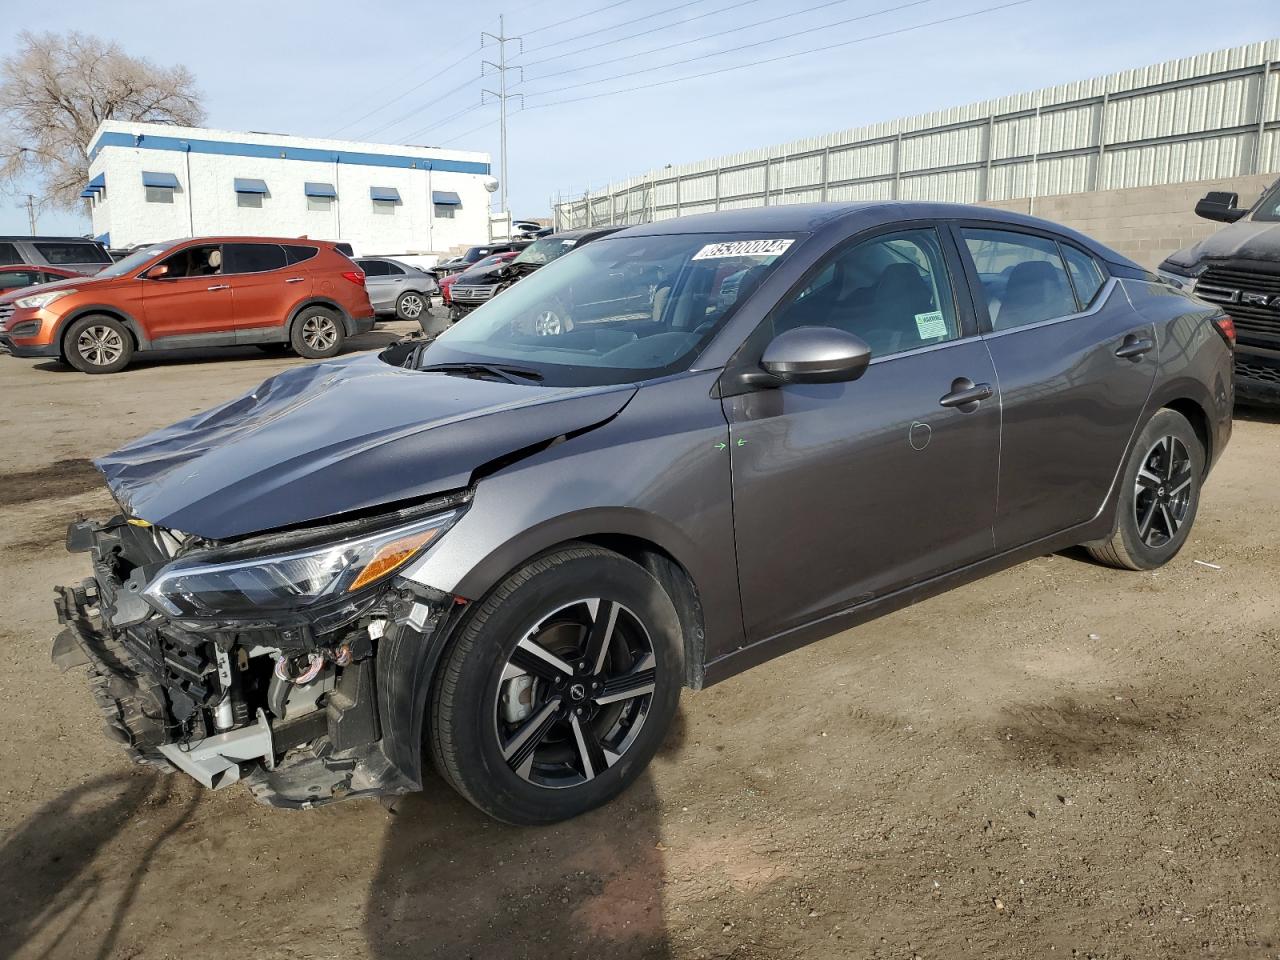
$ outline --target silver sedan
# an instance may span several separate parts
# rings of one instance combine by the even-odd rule
[[[419,321],[429,309],[432,296],[438,292],[437,282],[430,274],[414,266],[391,258],[381,257],[357,258],[356,263],[366,274],[366,288],[372,305],[376,313],[381,316],[393,315],[402,320]]]

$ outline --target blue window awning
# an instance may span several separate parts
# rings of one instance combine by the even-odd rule
[[[89,181],[87,188],[88,190],[97,191],[105,190],[106,182],[105,173],[100,173]]]
[[[251,178],[234,178],[234,189],[236,193],[247,194],[257,194],[266,195],[268,191],[264,180]]]
[[[461,200],[458,193],[454,192],[440,191],[433,191],[432,196],[433,203],[439,205],[461,205]]]
[[[93,198],[97,196],[97,192],[90,188],[86,188],[80,192],[79,196],[82,198]]]
[[[337,198],[336,190],[333,185],[329,183],[317,182],[305,182],[304,187],[304,193],[308,197]]]
[[[399,203],[401,198],[397,188],[385,187],[371,186],[370,191],[372,200],[377,201],[389,201]]]
[[[176,189],[180,186],[176,174],[165,172],[156,172],[142,171],[142,179],[144,186],[151,187],[164,187]]]

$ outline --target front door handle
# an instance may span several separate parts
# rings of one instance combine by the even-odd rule
[[[1131,334],[1125,337],[1120,347],[1115,350],[1115,355],[1119,358],[1128,359],[1135,362],[1155,347],[1155,342],[1151,338],[1138,336]]]
[[[285,280],[286,283],[294,283],[303,282],[304,277],[292,277]]]
[[[940,398],[939,404],[944,407],[961,409],[966,412],[976,409],[977,405],[982,401],[990,398],[995,394],[989,383],[976,383],[965,377],[961,377],[954,380],[951,386],[951,392]]]
[[[220,290],[229,289],[229,285],[223,284],[218,284],[207,287],[207,291],[216,291]]]

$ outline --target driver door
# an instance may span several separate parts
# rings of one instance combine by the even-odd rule
[[[860,379],[846,383],[789,384],[726,398],[723,408],[730,425],[735,533],[744,620],[748,642],[760,641],[992,554],[1000,432],[1000,402],[992,360],[975,327],[966,288],[953,283],[961,274],[951,236],[928,227],[882,234],[843,246],[814,268],[801,286],[778,305],[748,346],[761,350],[774,335],[797,326],[835,326],[860,337],[872,347],[872,361]],[[954,399],[975,385],[989,388],[986,398],[957,405]]]
[[[222,249],[220,244],[198,244],[176,251],[159,264],[167,268],[162,276],[158,276],[155,266],[149,270],[143,282],[143,311],[149,340],[156,341],[168,338],[224,332],[233,337],[235,320],[232,288],[222,274]]]

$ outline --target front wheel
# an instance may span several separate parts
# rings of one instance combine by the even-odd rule
[[[108,315],[90,315],[75,321],[66,332],[64,343],[65,358],[73,367],[85,373],[96,374],[114,373],[123,369],[130,361],[134,352],[134,342],[132,336],[122,323]]]
[[[1160,409],[1140,433],[1122,477],[1115,530],[1108,540],[1087,544],[1086,548],[1096,560],[1114,567],[1133,570],[1148,570],[1161,566],[1178,553],[1189,535],[1198,509],[1200,487],[1204,472],[1205,450],[1186,417],[1170,409]]]
[[[294,351],[301,356],[308,359],[323,359],[335,356],[341,349],[345,341],[345,330],[341,320],[332,310],[318,306],[305,308],[294,321],[291,333],[291,344]]]
[[[440,772],[460,793],[481,810],[502,821],[524,825],[563,821],[607,802],[639,777],[660,745],[676,710],[683,674],[683,647],[678,618],[670,597],[646,570],[617,554],[591,545],[568,547],[535,559],[509,577],[475,608],[448,649],[433,692],[430,719],[431,753]]]

